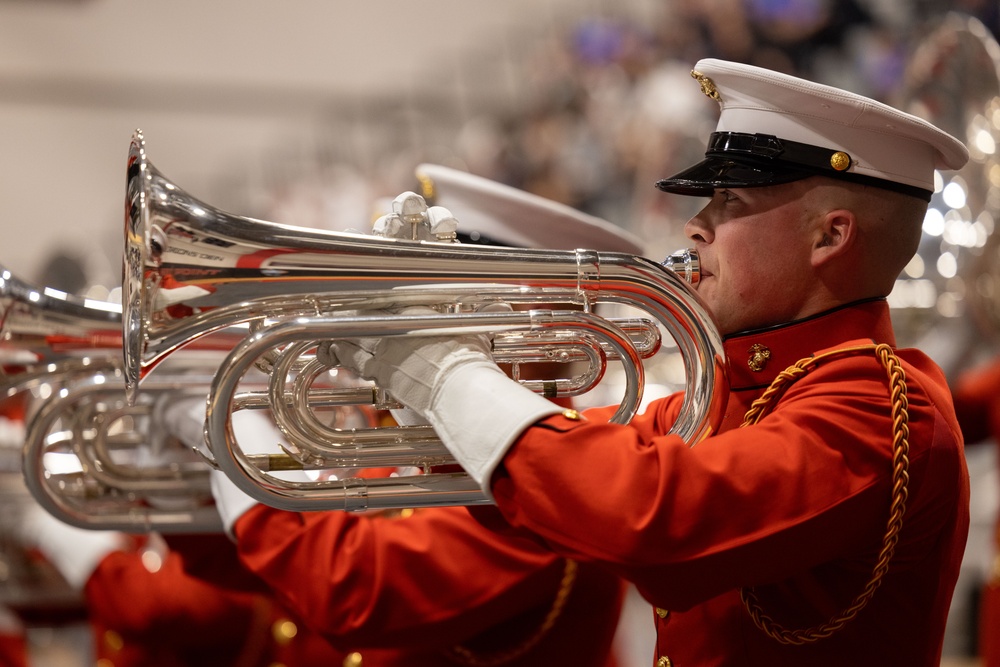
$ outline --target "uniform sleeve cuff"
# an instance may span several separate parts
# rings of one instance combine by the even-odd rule
[[[492,363],[470,363],[454,369],[434,392],[428,418],[440,438],[458,462],[492,500],[492,494],[489,488],[490,478],[508,450],[524,430],[539,420],[562,411],[560,407],[510,379]]]

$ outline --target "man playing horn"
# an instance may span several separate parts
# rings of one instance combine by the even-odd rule
[[[919,119],[858,95],[759,68],[711,59],[698,62],[693,75],[722,110],[703,162],[657,184],[665,192],[709,198],[707,205],[684,226],[703,264],[697,292],[713,313],[726,343],[731,398],[718,431],[696,444],[666,434],[681,405],[679,395],[657,401],[628,425],[609,424],[607,410],[566,411],[510,380],[494,365],[484,338],[335,341],[331,348],[342,364],[373,380],[434,426],[450,451],[493,499],[510,526],[528,531],[554,551],[576,561],[599,563],[635,583],[657,613],[657,665],[748,665],[939,664],[945,625],[968,530],[968,480],[962,440],[945,378],[934,362],[917,350],[896,348],[886,298],[918,244],[937,169],[959,169],[969,156],[961,142]]]

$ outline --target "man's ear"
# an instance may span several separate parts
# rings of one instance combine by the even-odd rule
[[[817,231],[813,246],[811,260],[813,266],[818,267],[837,257],[844,255],[853,245],[856,239],[858,224],[854,213],[846,209],[836,209],[826,213],[822,219]]]

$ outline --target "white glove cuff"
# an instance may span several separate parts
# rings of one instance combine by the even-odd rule
[[[237,487],[223,472],[213,469],[210,473],[210,481],[212,494],[226,534],[231,538],[234,538],[233,527],[236,521],[259,502]]]
[[[404,407],[390,410],[391,415],[399,426],[410,426],[427,425],[429,422],[415,410]]]
[[[493,498],[489,487],[491,476],[508,450],[523,431],[538,420],[561,412],[561,408],[509,378],[491,362],[465,364],[455,369],[435,388],[428,417],[443,442],[470,476],[478,482],[487,497]]]

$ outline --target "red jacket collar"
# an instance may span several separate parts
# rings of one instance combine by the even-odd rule
[[[836,346],[851,340],[864,339],[896,346],[888,305],[884,298],[851,304],[804,319],[765,329],[739,333],[726,338],[724,345],[730,368],[730,387],[735,391],[764,387],[770,384],[781,371],[820,350]]]

